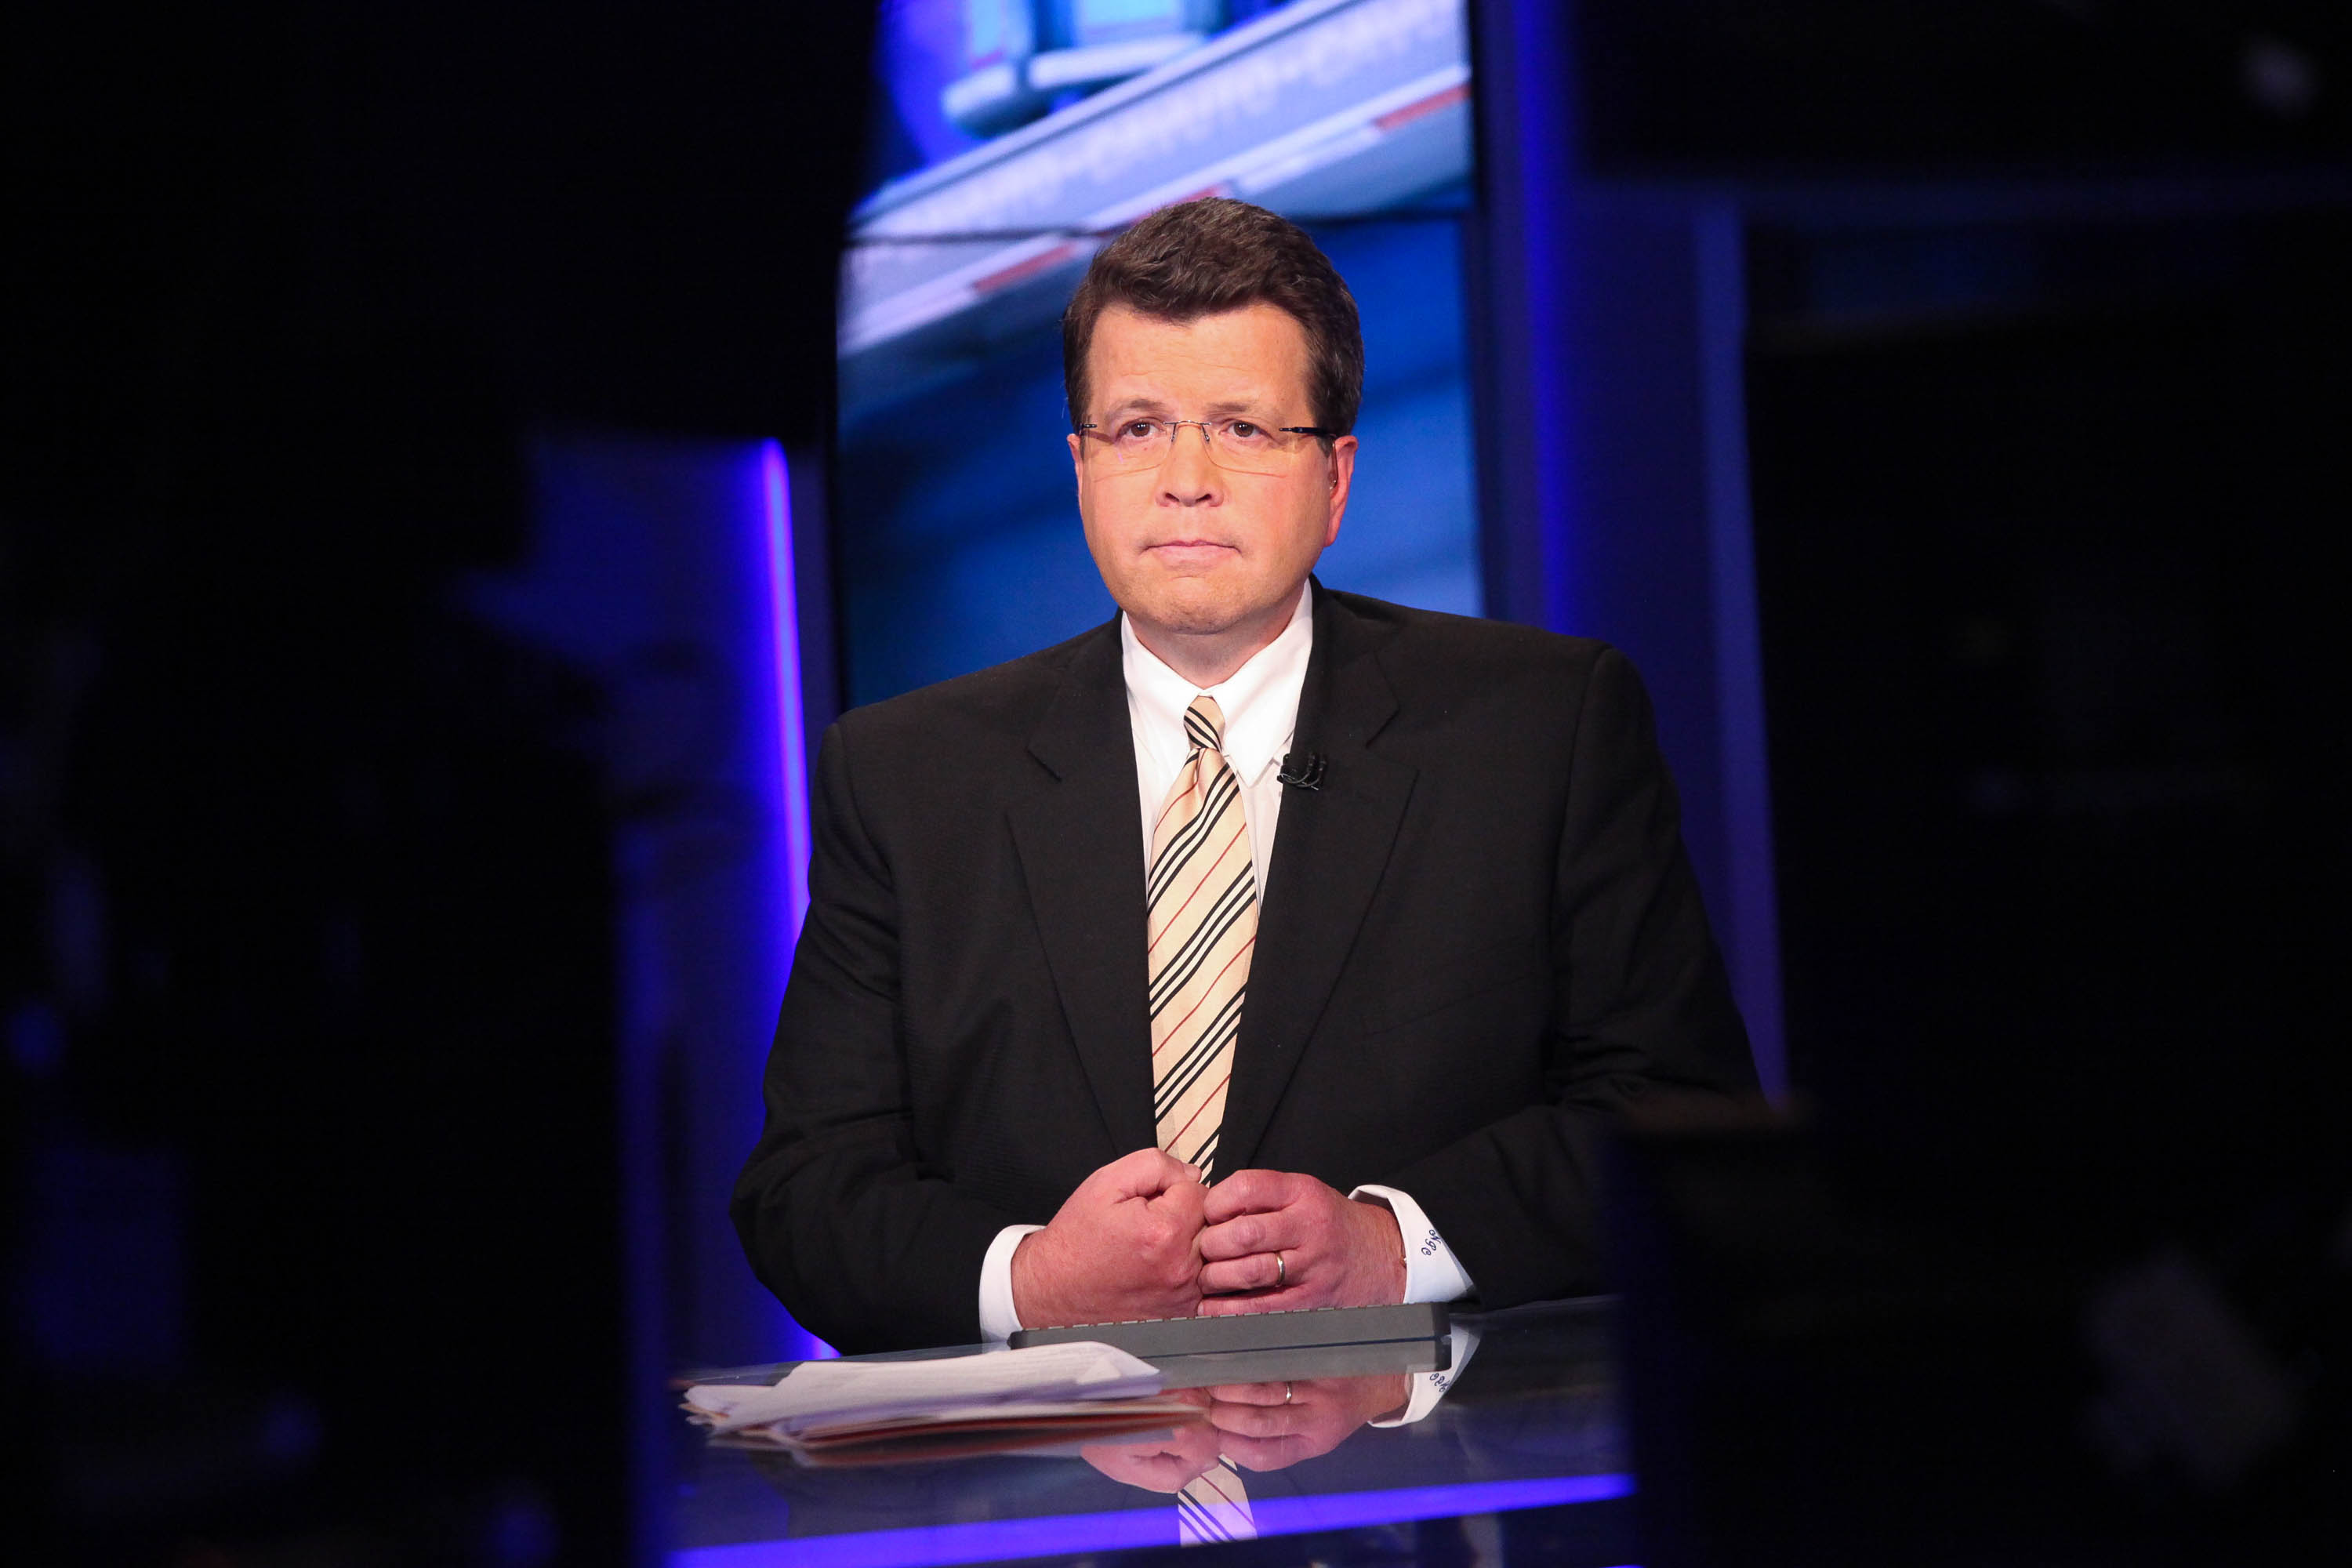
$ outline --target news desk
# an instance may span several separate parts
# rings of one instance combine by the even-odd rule
[[[815,1468],[787,1454],[711,1446],[682,1423],[670,1561],[675,1568],[755,1568],[804,1564],[865,1568],[1085,1556],[1100,1563],[1540,1563],[1602,1568],[1633,1560],[1630,1459],[1618,1413],[1606,1305],[1576,1301],[1458,1317],[1455,1342],[1469,1352],[1427,1415],[1406,1425],[1381,1426],[1440,1373],[1400,1352],[1380,1371],[1266,1380],[1221,1395],[1204,1387],[1213,1374],[1176,1357],[1159,1362],[1171,1387],[1203,1386],[1203,1422],[1165,1433],[971,1457]],[[1221,1457],[1246,1500],[1208,1527],[1227,1538],[1192,1544],[1202,1527],[1181,1523],[1176,1489]]]

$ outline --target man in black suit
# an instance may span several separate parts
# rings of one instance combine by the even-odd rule
[[[1733,1096],[1754,1089],[1753,1065],[1679,838],[1675,805],[1637,675],[1605,645],[1327,592],[1309,573],[1339,530],[1352,476],[1362,344],[1347,289],[1305,234],[1262,208],[1213,198],[1158,212],[1099,253],[1063,321],[1074,469],[1086,538],[1121,616],[1043,653],[845,714],[820,753],[811,900],[766,1078],[767,1126],[731,1205],[752,1266],[803,1324],[845,1350],[957,1342],[1024,1326],[1472,1296],[1489,1308],[1598,1288],[1592,1192],[1597,1140],[1620,1107],[1657,1088]]]

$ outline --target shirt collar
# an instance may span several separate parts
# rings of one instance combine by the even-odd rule
[[[1283,631],[1223,683],[1205,689],[1196,687],[1140,644],[1124,613],[1120,617],[1123,672],[1132,709],[1142,721],[1147,742],[1166,766],[1179,765],[1189,747],[1183,737],[1182,715],[1194,697],[1204,692],[1215,700],[1224,719],[1223,750],[1228,763],[1244,783],[1251,784],[1286,750],[1292,736],[1313,640],[1312,586],[1303,585],[1293,615]]]

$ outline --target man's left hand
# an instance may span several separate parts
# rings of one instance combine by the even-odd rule
[[[1221,1179],[1204,1195],[1201,1237],[1200,1315],[1344,1306],[1394,1304],[1402,1301],[1407,1276],[1401,1234],[1392,1214],[1382,1205],[1351,1200],[1307,1174],[1247,1169]]]

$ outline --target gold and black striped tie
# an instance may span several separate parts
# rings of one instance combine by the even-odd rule
[[[1181,1488],[1176,1497],[1180,1543],[1186,1546],[1258,1538],[1253,1507],[1238,1473],[1222,1459]]]
[[[1223,715],[1213,698],[1194,698],[1183,718],[1191,752],[1165,798],[1155,828],[1147,889],[1150,991],[1157,1142],[1161,1149],[1212,1173],[1256,930],[1255,876],[1238,778],[1222,753]]]

